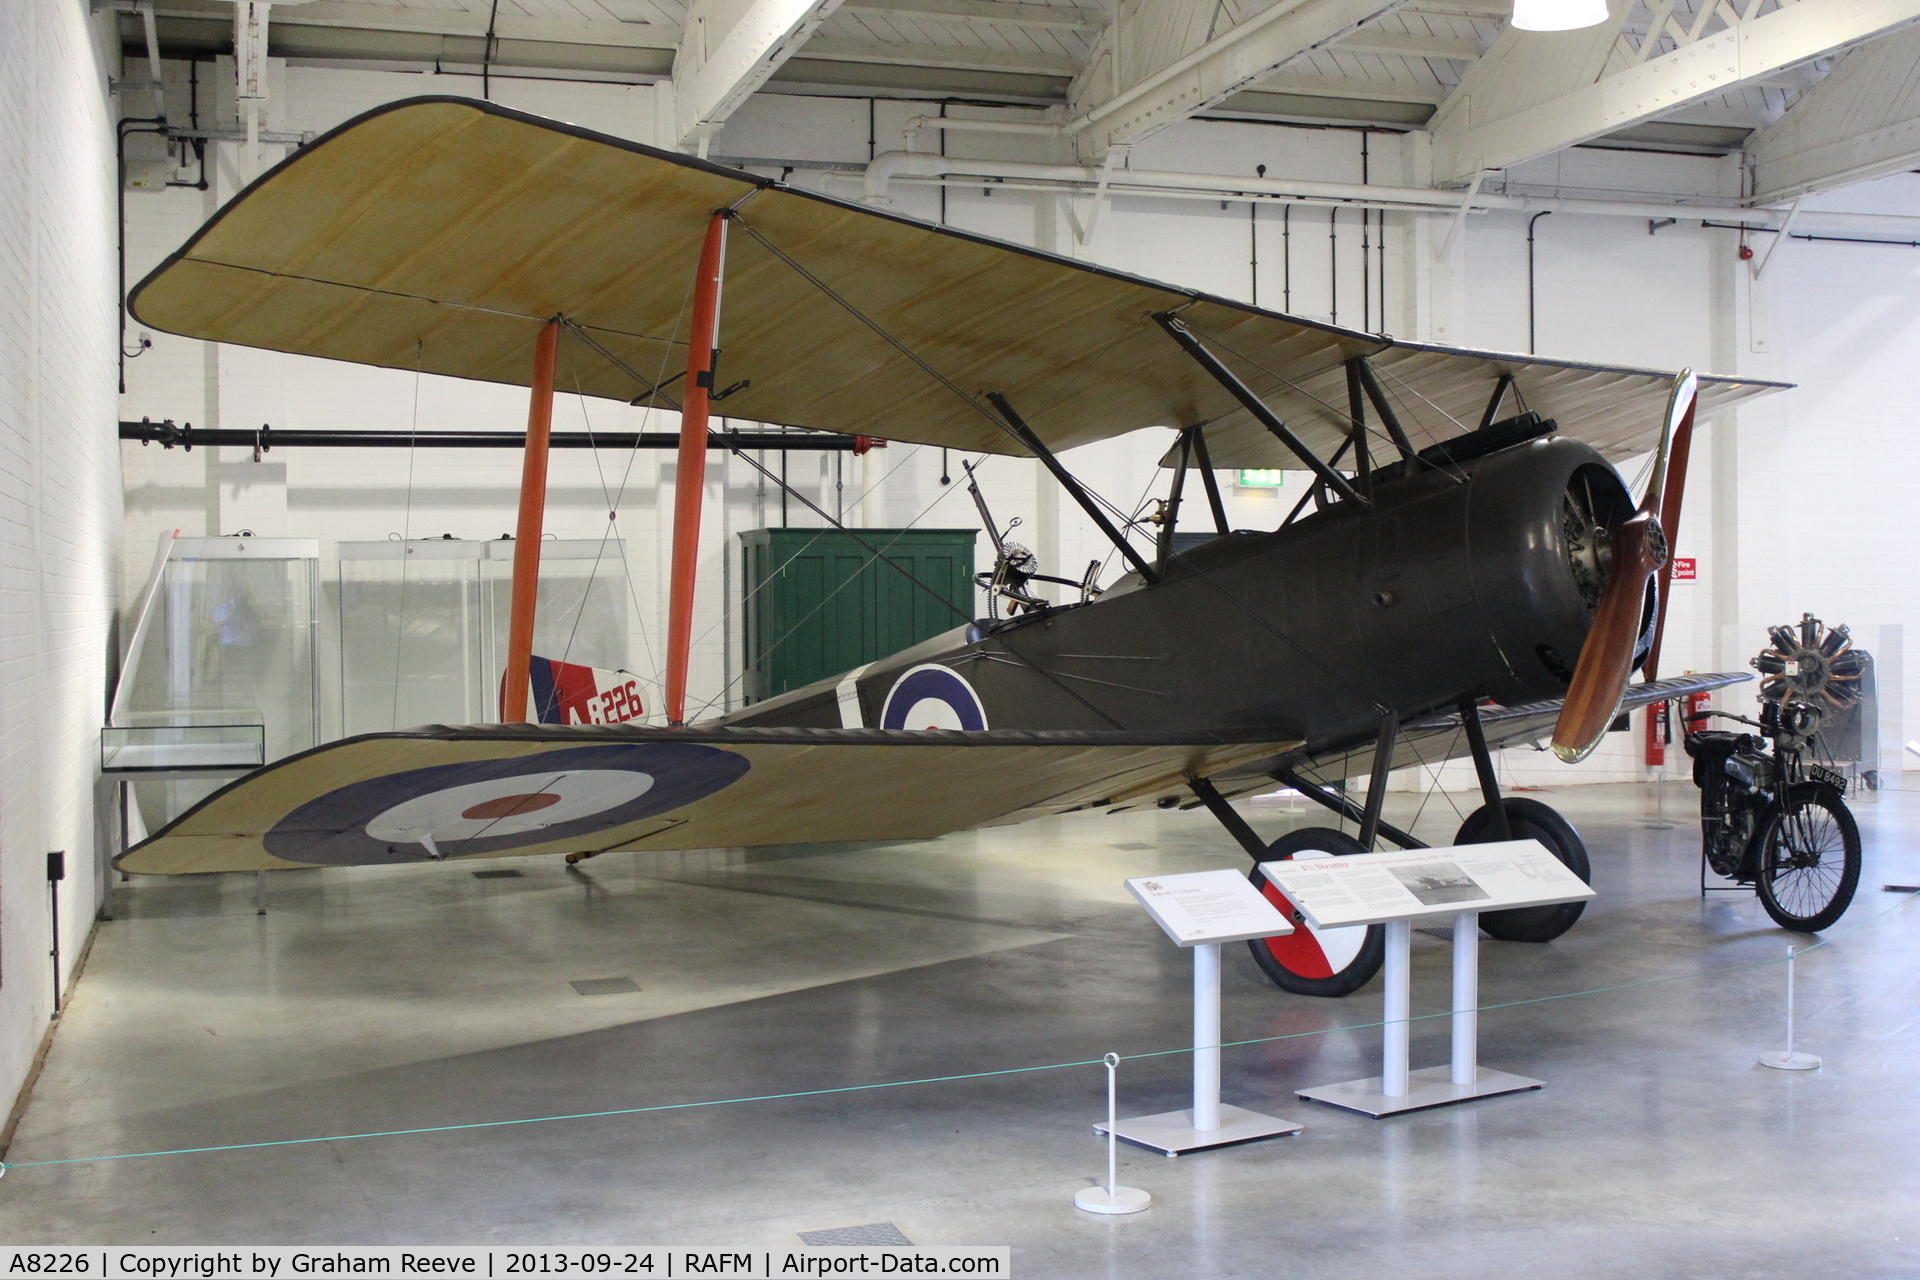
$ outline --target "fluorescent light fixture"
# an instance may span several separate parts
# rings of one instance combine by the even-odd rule
[[[1236,487],[1245,488],[1277,488],[1284,487],[1285,479],[1284,471],[1277,469],[1241,469],[1236,472]]]
[[[1512,24],[1517,29],[1538,32],[1574,30],[1599,24],[1608,18],[1607,0],[1514,0]]]

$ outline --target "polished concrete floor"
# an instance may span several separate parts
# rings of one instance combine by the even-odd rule
[[[0,1239],[10,1243],[533,1243],[796,1244],[799,1233],[888,1222],[916,1244],[1011,1244],[1018,1277],[1788,1277],[1920,1275],[1920,904],[1881,885],[1920,882],[1920,799],[1888,792],[1859,805],[1867,868],[1853,911],[1800,965],[1800,1046],[1825,1058],[1821,1071],[1789,1075],[1754,1064],[1782,1039],[1783,971],[1778,965],[1711,971],[1782,956],[1792,936],[1773,928],[1750,893],[1698,896],[1689,786],[1669,785],[1664,804],[1679,826],[1656,829],[1653,787],[1566,787],[1542,794],[1586,834],[1600,896],[1576,929],[1553,945],[1483,944],[1483,999],[1490,1003],[1614,988],[1485,1014],[1482,1061],[1547,1080],[1545,1090],[1377,1121],[1293,1098],[1292,1090],[1376,1071],[1378,986],[1341,1002],[1284,996],[1264,983],[1243,947],[1227,949],[1225,1038],[1318,1033],[1225,1052],[1226,1101],[1305,1122],[1299,1136],[1176,1159],[1123,1148],[1120,1179],[1154,1194],[1154,1208],[1133,1218],[1095,1219],[1070,1202],[1102,1172],[1103,1071],[1085,1066],[950,1082],[515,1126],[9,1169],[0,1185]],[[1189,959],[1167,944],[1120,887],[1125,876],[1240,865],[1240,855],[1203,812],[1080,816],[905,846],[606,856],[571,874],[555,858],[482,864],[524,875],[477,880],[472,864],[281,873],[257,917],[250,877],[141,878],[119,887],[11,1152],[21,1162],[451,1125],[826,1089],[1141,1053],[1189,1044]],[[1184,1106],[1190,1060],[1177,1054],[1126,1062],[1120,1073],[1123,1115]],[[1416,934],[1415,1012],[1445,1007],[1447,945]],[[1445,1058],[1445,1020],[1415,1024],[1416,1066]],[[1422,836],[1444,843],[1459,817],[1437,796],[1417,819]],[[582,996],[573,981],[626,977],[637,990]],[[1264,833],[1318,819],[1253,808]],[[1393,796],[1389,817],[1414,822],[1415,796]]]

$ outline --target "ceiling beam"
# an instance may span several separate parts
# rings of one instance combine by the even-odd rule
[[[1294,94],[1325,98],[1388,102],[1420,103],[1435,107],[1446,97],[1447,91],[1442,86],[1299,74],[1283,71],[1262,79],[1252,92]]]
[[[1477,41],[1470,39],[1388,32],[1368,28],[1331,46],[1335,52],[1376,54],[1418,58],[1436,58],[1461,61],[1474,61],[1481,55],[1482,49]]]
[[[805,42],[841,0],[753,0],[743,7],[728,0],[695,0],[690,6],[674,66],[675,132],[679,146],[704,150],[707,142],[727,120]]]
[[[1106,25],[1109,15],[1101,10],[1088,8],[1012,3],[1001,0],[845,0],[842,10],[925,17],[932,19],[958,19],[998,26],[1086,31],[1097,30]]]
[[[996,49],[921,45],[820,36],[815,36],[805,44],[804,57],[814,60],[1049,75],[1067,77],[1077,71],[1077,61],[1063,55]]]
[[[1140,0],[1131,11],[1123,7],[1118,26],[1108,26],[1088,67],[1077,77],[1071,96],[1078,119],[1077,146],[1083,160],[1099,159],[1113,146],[1135,143],[1260,81],[1298,59],[1354,33],[1359,27],[1401,7],[1407,0],[1278,0],[1260,13],[1172,58],[1164,56],[1195,30],[1205,33],[1215,4],[1178,0]],[[1116,51],[1122,76],[1113,76]]]
[[[1552,58],[1553,41],[1571,38],[1581,51],[1591,51],[1601,39],[1617,35],[1621,18],[1589,30],[1547,36],[1509,31],[1464,80],[1433,123],[1434,178],[1439,182],[1464,182],[1480,171],[1503,169],[1608,134],[1920,20],[1920,0],[1798,0],[1793,4],[1735,25],[1627,69],[1589,79],[1568,78],[1569,62]],[[1504,73],[1530,88],[1552,90],[1503,111],[1492,77]],[[1529,47],[1549,56],[1528,60]]]
[[[472,11],[402,7],[340,0],[318,0],[304,4],[276,4],[272,11],[272,27],[315,27],[486,38],[489,13],[482,5]],[[495,39],[627,48],[677,48],[681,34],[678,28],[638,23],[529,17],[501,12],[494,26]],[[160,0],[155,10],[160,17],[209,18],[232,22],[233,5],[202,0]]]
[[[1748,144],[1757,201],[1776,202],[1920,167],[1920,30],[1919,26],[1893,33],[1847,53],[1822,82],[1796,99],[1781,119],[1757,132]]]

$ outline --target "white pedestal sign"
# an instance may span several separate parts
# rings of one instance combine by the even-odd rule
[[[1592,898],[1595,892],[1537,841],[1526,840],[1260,864],[1260,870],[1317,929],[1385,923],[1382,1076],[1296,1091],[1299,1096],[1379,1116],[1542,1086],[1541,1081],[1477,1066],[1478,915],[1483,911],[1543,906]],[[1453,917],[1452,1062],[1447,1066],[1410,1071],[1410,933],[1414,920]]]
[[[1234,1144],[1297,1132],[1301,1125],[1220,1103],[1220,945],[1225,943],[1290,934],[1294,929],[1244,874],[1231,869],[1129,879],[1124,884],[1168,936],[1180,946],[1192,949],[1194,958],[1194,1099],[1192,1109],[1124,1120],[1112,1125],[1112,1132],[1122,1139],[1175,1156],[1184,1152]],[[1097,1125],[1096,1133],[1106,1133],[1108,1125]]]

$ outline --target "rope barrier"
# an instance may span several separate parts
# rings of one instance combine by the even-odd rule
[[[134,1159],[280,1147],[377,1138],[477,1130],[566,1121],[605,1118],[975,1080],[1104,1065],[1105,1057],[932,1077],[567,1114],[310,1137],[43,1160],[0,1163],[0,1175],[14,1169],[95,1163]],[[1714,967],[1692,972],[1479,1006],[1476,1014],[1679,982],[1784,964],[1784,959],[1768,959]],[[1220,1043],[1219,1048],[1242,1047],[1386,1027],[1394,1024],[1383,1020]],[[1797,954],[1803,955],[1873,924],[1908,905],[1920,895],[1905,895],[1893,905],[1841,931],[1831,931]],[[1195,1053],[1194,1045],[1177,1048],[1120,1055],[1120,1061],[1136,1061]],[[1410,1023],[1455,1016],[1450,1010],[1395,1020]]]

